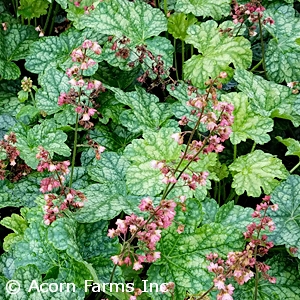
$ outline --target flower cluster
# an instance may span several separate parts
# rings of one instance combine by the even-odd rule
[[[151,51],[147,49],[147,45],[139,45],[135,47],[135,50],[131,50],[128,45],[130,43],[130,39],[124,36],[124,37],[120,39],[115,39],[113,42],[113,37],[110,36],[107,41],[112,42],[111,50],[116,51],[115,56],[124,59],[128,59],[132,52],[132,57],[136,57],[134,60],[129,62],[128,65],[129,67],[134,68],[137,64],[141,64],[146,71],[140,76],[136,79],[141,83],[145,83],[148,77],[154,78],[150,88],[162,84],[164,90],[166,83],[163,79],[168,76],[169,72],[165,67],[164,62],[162,59],[161,55],[154,56]]]
[[[0,160],[0,180],[5,180],[6,177],[12,182],[17,182],[23,177],[29,174],[32,169],[27,165],[21,161],[16,164],[16,159],[19,157],[20,153],[14,145],[17,141],[15,133],[11,132],[10,134],[4,136],[4,139],[0,141],[0,153],[3,154],[5,153],[6,159]],[[7,164],[9,160],[9,165]]]
[[[89,135],[87,135],[86,138],[88,141],[88,145],[92,148],[94,149],[95,153],[95,158],[98,160],[100,160],[101,156],[101,152],[102,153],[104,152],[106,148],[105,147],[100,145],[91,139]]]
[[[123,264],[132,265],[134,270],[138,270],[143,267],[142,263],[145,262],[151,263],[160,258],[160,252],[155,251],[156,245],[161,237],[161,229],[167,228],[171,225],[175,215],[175,211],[176,203],[171,200],[162,200],[157,207],[153,207],[153,201],[148,197],[142,199],[139,208],[141,211],[150,213],[150,217],[146,221],[143,217],[139,217],[133,214],[125,217],[125,220],[118,219],[116,222],[117,228],[115,229],[109,229],[108,236],[112,238],[118,236],[124,240],[129,232],[132,236],[125,242],[120,255],[116,255],[111,257],[114,264],[123,265]],[[134,248],[131,247],[130,244],[134,238],[138,238],[138,248],[143,254],[134,252]]]
[[[100,81],[96,80],[91,80],[83,78],[83,71],[95,65],[96,63],[93,59],[88,56],[88,51],[97,55],[100,55],[102,51],[101,48],[97,42],[93,42],[89,40],[85,40],[81,46],[73,50],[71,54],[71,57],[74,64],[71,68],[67,69],[66,74],[70,79],[69,83],[73,86],[68,93],[62,92],[58,99],[58,105],[70,105],[74,106],[75,110],[80,116],[79,124],[83,126],[85,129],[89,129],[95,125],[89,119],[94,115],[99,112],[95,109],[98,107],[94,99],[98,97],[99,93],[105,91],[105,89]],[[92,107],[89,105],[92,104]]]
[[[30,92],[33,86],[32,83],[34,82],[29,78],[31,77],[27,78],[29,77],[24,77],[21,82],[21,86],[24,91],[26,92]]]
[[[194,117],[198,119],[195,131],[201,125],[202,130],[207,130],[202,134],[198,131],[201,140],[191,139],[191,131],[184,131],[179,133],[175,133],[171,136],[180,146],[184,141],[184,137],[189,135],[190,139],[185,149],[180,158],[191,162],[200,160],[199,153],[207,154],[213,152],[219,153],[223,151],[224,147],[222,143],[228,139],[232,131],[230,127],[233,123],[234,118],[233,113],[234,108],[232,104],[224,102],[217,101],[217,90],[223,87],[219,80],[227,77],[226,72],[221,72],[216,80],[210,80],[205,83],[209,85],[204,95],[197,93],[197,88],[190,86],[187,89],[187,94],[192,97],[187,102],[187,106],[191,108],[191,117],[184,115],[178,123],[182,126],[190,125],[190,127],[194,127],[195,122]],[[167,165],[165,161],[151,161],[152,167],[160,170],[163,176],[162,181],[166,184],[174,184],[181,178],[190,189],[195,190],[198,185],[205,186],[209,173],[205,171],[196,173],[191,170],[181,171],[177,176],[178,168]],[[172,86],[173,90],[177,87]]]
[[[209,174],[209,173],[205,171],[197,173],[193,172],[190,176],[188,173],[181,173],[180,177],[190,189],[195,190],[197,186],[197,185],[204,186],[206,185],[206,180]],[[171,183],[172,184],[176,183],[178,181],[176,177],[175,176],[175,169],[167,165],[166,162],[162,161],[157,161],[153,160],[155,161],[151,161],[151,166],[156,169],[159,169],[164,176],[162,180],[163,183],[167,184]]]
[[[40,161],[37,168],[37,172],[42,172],[47,171],[54,174],[53,176],[42,179],[40,183],[40,191],[45,194],[44,197],[46,204],[44,207],[45,216],[44,214],[44,224],[49,225],[54,221],[55,221],[58,215],[62,215],[61,213],[65,210],[72,207],[77,208],[83,207],[83,201],[87,200],[82,192],[69,188],[64,185],[66,175],[69,173],[69,169],[70,161],[56,162],[51,160],[49,152],[40,146],[39,148],[39,152],[36,156]],[[60,195],[52,194],[46,194],[58,188],[61,190]],[[75,201],[77,196],[80,201]]]
[[[266,25],[268,22],[271,26],[275,23],[273,19],[269,17],[262,19],[263,17],[263,13],[266,9],[261,5],[260,1],[254,0],[253,0],[249,2],[244,5],[240,5],[234,0],[233,3],[233,10],[231,13],[233,20],[235,24],[241,23],[241,24],[245,22],[247,20],[253,24],[258,23],[261,18],[262,20],[262,24]],[[256,28],[256,26],[254,25],[250,27],[250,36],[254,36],[258,33],[255,32]]]
[[[227,278],[233,278],[238,284],[242,285],[251,279],[255,274],[251,269],[255,268],[257,277],[260,272],[263,279],[267,280],[272,283],[276,283],[276,278],[270,276],[266,273],[271,267],[257,260],[257,256],[262,257],[268,253],[269,249],[273,247],[273,243],[267,241],[267,236],[264,234],[260,235],[261,231],[267,229],[272,232],[275,229],[274,224],[270,217],[266,216],[266,212],[268,208],[275,210],[279,209],[277,204],[271,205],[270,202],[270,196],[265,196],[262,203],[256,207],[256,209],[252,215],[253,218],[258,218],[260,222],[254,222],[247,226],[247,230],[243,235],[248,242],[244,251],[238,252],[229,252],[226,261],[220,258],[218,254],[214,253],[207,254],[207,259],[211,262],[208,267],[208,271],[215,273],[214,285],[219,291],[217,299],[220,300],[231,300],[234,288],[231,284],[227,285],[225,283]]]
[[[298,81],[295,81],[287,83],[287,86],[292,89],[292,93],[294,94],[298,94],[299,92],[300,86],[300,82]]]
[[[0,180],[4,180],[7,172],[6,170],[7,164],[7,160],[9,161],[9,165],[12,167],[16,165],[16,160],[20,154],[20,153],[14,145],[17,141],[16,139],[16,135],[13,133],[8,134],[10,135],[5,135],[3,140],[0,141],[0,152],[4,153],[5,151],[6,159],[2,160],[0,160]]]

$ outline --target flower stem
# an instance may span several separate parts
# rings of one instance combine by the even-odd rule
[[[177,54],[176,51],[176,40],[174,37],[174,63],[176,71],[176,79],[179,80],[178,69],[177,55],[175,54]]]
[[[167,4],[167,0],[164,0],[164,12],[166,17],[167,17],[168,11]]]
[[[259,23],[259,28],[261,44],[262,57],[262,61],[264,72],[267,79],[266,63],[265,62],[265,48],[263,39],[262,26],[261,17],[262,16],[258,15]]]
[[[252,148],[251,147],[251,152],[250,153],[254,152],[256,146],[256,142],[254,142]]]
[[[235,143],[234,147],[234,151],[233,158],[235,160],[237,156],[237,146]]]
[[[210,292],[214,289],[214,285],[212,285],[204,294],[199,297],[201,298],[198,298],[199,300],[202,299]]]
[[[49,23],[49,22],[53,7],[53,5],[54,1],[52,1],[48,10],[46,21],[44,27],[44,32],[45,34]]]
[[[34,97],[32,91],[30,91],[30,95],[33,102],[36,108],[36,102]]]
[[[258,68],[263,62],[263,59],[262,59],[249,71],[252,72]]]
[[[221,197],[221,181],[219,181],[218,184],[218,204],[220,207]]]
[[[73,151],[72,160],[71,171],[70,175],[69,188],[73,187],[72,186],[72,183],[74,170],[76,155],[77,146],[78,134],[78,126],[79,116],[77,112],[76,115],[76,120],[75,129],[74,138]]]
[[[78,130],[79,114],[77,113],[76,112],[75,130],[74,136],[73,151],[72,159],[71,170],[70,176],[69,187],[71,190],[72,185],[74,169],[76,156],[77,149],[78,137]],[[81,88],[79,90],[78,103],[80,103],[80,99],[82,91]]]
[[[290,174],[294,172],[300,165],[300,161],[290,170]]]
[[[185,58],[185,45],[183,40],[182,43],[182,78],[180,79],[184,80],[184,74],[183,69]]]
[[[55,9],[53,14],[52,21],[50,26],[49,35],[52,33],[55,21],[56,16],[59,10],[59,5],[56,3]]]

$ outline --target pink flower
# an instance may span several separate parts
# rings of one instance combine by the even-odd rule
[[[73,86],[76,86],[77,85],[77,81],[73,78],[68,82]]]
[[[84,113],[82,116],[82,119],[80,120],[85,121],[89,121],[90,119],[90,117],[88,113]]]
[[[87,49],[91,48],[93,46],[93,42],[89,40],[85,40],[82,45],[82,48]]]
[[[224,281],[215,279],[214,282],[214,286],[218,288],[220,290],[226,289],[225,288],[225,286]]]
[[[102,87],[102,82],[97,80],[94,80],[94,85],[96,90],[103,88]]]
[[[97,110],[93,108],[89,108],[88,110],[88,114],[89,116],[93,116],[97,111]]]
[[[78,80],[76,85],[80,87],[83,87],[85,85],[85,81],[83,79],[79,79],[81,80]]]
[[[208,271],[213,272],[215,272],[217,270],[218,266],[218,264],[211,262],[209,266],[207,267],[208,269]]]
[[[144,267],[142,265],[139,261],[135,261],[133,267],[133,269],[137,271],[138,270]]]
[[[100,46],[97,42],[94,42],[91,49],[94,53],[100,55],[102,51],[101,47]]]
[[[112,255],[111,260],[112,260],[115,265],[116,263],[116,265],[120,263],[121,261],[120,257],[117,255],[113,256]]]
[[[183,143],[183,139],[181,135],[181,133],[175,133],[171,135],[171,139],[172,137],[178,144],[182,144]]]

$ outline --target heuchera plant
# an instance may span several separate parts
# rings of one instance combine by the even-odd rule
[[[234,300],[298,299],[300,292],[299,260],[300,234],[299,221],[300,194],[299,160],[300,156],[299,131],[300,26],[298,1],[163,0],[157,1],[104,0],[4,1],[0,2],[0,140],[0,180],[1,238],[0,275],[1,299],[41,299],[196,300],[203,299]]]

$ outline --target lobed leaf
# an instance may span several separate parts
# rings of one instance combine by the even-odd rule
[[[286,146],[287,146],[288,151],[284,154],[287,156],[291,155],[295,155],[299,157],[300,157],[300,145],[299,141],[296,140],[291,138],[283,139],[282,137],[278,136],[275,138],[280,142]]]
[[[279,83],[284,81],[289,82],[296,80],[300,75],[300,67],[298,63],[300,56],[300,47],[295,43],[295,39],[300,38],[300,21],[293,7],[288,5],[283,5],[273,4],[275,5],[270,5],[264,13],[264,17],[271,17],[275,22],[275,24],[265,26],[266,30],[274,37],[269,41],[266,53],[266,66],[269,79]]]
[[[67,135],[62,131],[57,129],[57,124],[52,120],[44,120],[40,125],[36,125],[32,128],[27,128],[20,125],[14,128],[17,138],[17,148],[20,152],[20,157],[25,161],[27,165],[34,169],[37,167],[38,163],[36,156],[39,150],[39,146],[43,147],[52,155],[55,153],[66,157],[70,156],[70,150],[68,146],[64,143],[67,139]]]
[[[281,161],[281,160],[268,153],[264,153],[264,152],[260,150],[256,150],[253,152],[239,157],[229,166],[229,170],[233,173],[233,181],[232,186],[235,190],[238,195],[242,194],[246,191],[248,196],[257,197],[261,195],[262,189],[265,194],[270,194],[275,187],[279,184],[279,179],[284,179],[287,177],[288,173]]]
[[[38,35],[32,26],[28,26],[17,24],[11,24],[7,30],[1,30],[0,33],[0,77],[7,80],[13,79],[17,79],[21,74],[20,69],[13,61],[17,61],[24,58],[28,55],[31,44],[37,39]]]
[[[100,2],[96,8],[90,14],[82,16],[79,21],[77,27],[82,28],[92,28],[97,30],[103,34],[112,35],[119,37],[126,36],[136,44],[144,44],[147,39],[153,36],[158,36],[161,32],[166,31],[166,26],[167,24],[166,19],[162,12],[158,9],[153,8],[149,5],[141,1],[130,2],[123,0],[108,0],[110,1]]]
[[[120,121],[123,126],[127,127],[129,131],[133,132],[137,132],[151,130],[156,130],[163,126],[166,121],[173,115],[167,103],[159,103],[159,99],[154,95],[148,93],[143,89],[139,87],[136,87],[134,92],[129,92],[125,93],[121,90],[117,89],[111,89],[115,92],[115,96],[118,101],[131,108],[123,111],[120,116]]]
[[[278,211],[268,211],[268,215],[272,218],[275,224],[275,230],[271,233],[267,235],[271,238],[269,239],[277,245],[281,245],[284,244],[288,246],[292,246],[300,249],[300,200],[299,196],[300,192],[300,177],[297,175],[290,175],[287,179],[280,184],[271,194],[271,202],[278,205]],[[299,258],[299,250],[297,254]]]
[[[179,39],[183,41],[185,40],[187,33],[188,27],[196,23],[198,21],[197,20],[193,14],[190,14],[178,13],[177,12],[173,14],[168,18],[168,32],[172,34],[175,39]]]
[[[208,79],[217,77],[221,71],[227,72],[229,80],[233,74],[233,69],[229,64],[233,64],[235,68],[245,68],[249,67],[252,61],[252,52],[250,48],[250,42],[243,37],[229,37],[226,35],[219,32],[218,25],[215,21],[211,20],[199,25],[193,25],[188,28],[187,35],[185,42],[193,45],[199,51],[200,55],[194,55],[184,63],[184,69],[185,79],[190,79],[193,85],[201,88],[205,86],[204,84]]]
[[[292,90],[289,88],[275,83],[271,81],[264,80],[262,77],[255,75],[248,71],[239,69],[236,72],[234,79],[239,83],[238,88],[248,96],[250,100],[250,104],[253,111],[262,116],[274,118],[275,117],[291,120],[296,127],[300,124],[299,106],[300,100],[299,95],[292,94]]]
[[[293,300],[298,298],[300,291],[299,285],[298,283],[300,278],[298,270],[295,266],[295,262],[290,260],[289,258],[282,255],[277,255],[269,259],[264,262],[271,267],[267,274],[276,278],[276,282],[277,283],[273,284],[266,280],[260,280],[258,283],[258,291],[257,300],[269,300],[271,296],[274,299],[280,299]],[[234,292],[234,299],[252,299],[253,295],[255,280],[251,280],[243,285],[236,285],[236,288]]]
[[[178,11],[186,13],[192,13],[196,16],[209,17],[211,17],[216,20],[220,20],[221,18],[229,15],[230,11],[230,7],[231,1],[229,0],[219,0],[215,1],[211,0],[177,0],[175,8]]]
[[[244,243],[242,236],[237,230],[231,227],[226,228],[219,224],[211,223],[211,224],[202,226],[193,233],[189,234],[183,233],[179,235],[173,227],[166,231],[164,233],[157,249],[161,252],[161,258],[158,262],[153,264],[147,272],[148,276],[149,282],[155,282],[159,284],[166,282],[175,282],[174,298],[179,299],[184,299],[187,290],[192,293],[196,293],[202,290],[209,289],[211,285],[212,275],[208,273],[207,267],[209,263],[205,256],[211,252],[216,252],[225,257],[229,251],[239,250],[243,247]],[[161,293],[155,293],[155,299],[166,299]]]
[[[254,140],[257,144],[264,144],[270,141],[270,136],[266,133],[272,131],[274,123],[272,119],[267,117],[264,117],[256,113],[251,107],[248,98],[245,94],[241,93],[231,93],[222,95],[222,101],[234,104],[234,109],[233,113],[234,117],[234,122],[232,126],[232,133],[230,136],[230,140],[234,145],[238,144],[244,140],[245,143],[246,139],[250,139]]]

